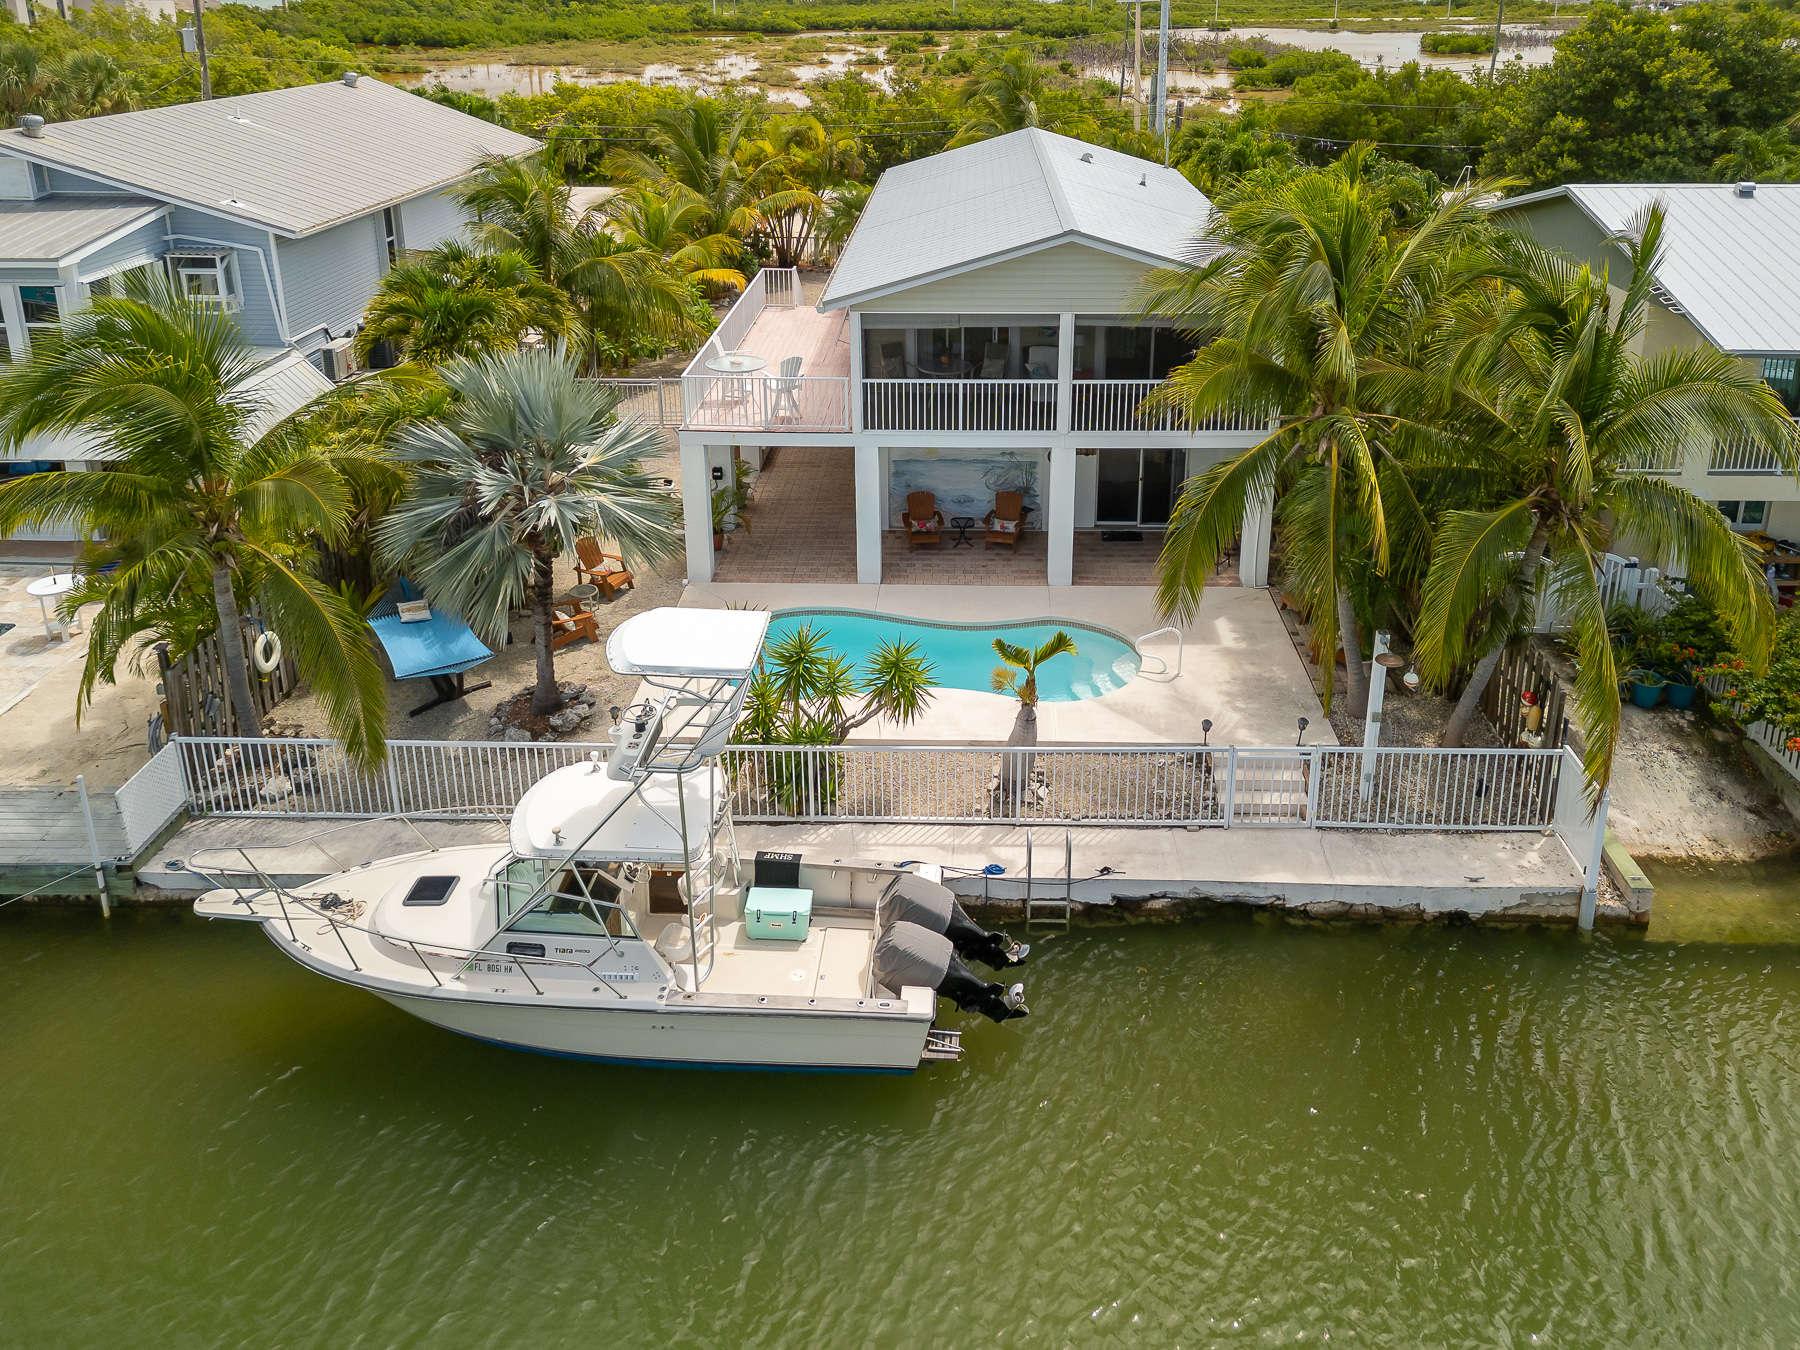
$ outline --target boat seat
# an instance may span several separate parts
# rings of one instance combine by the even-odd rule
[[[673,964],[689,961],[691,957],[689,925],[684,921],[676,921],[666,924],[653,944],[655,950],[666,960]]]

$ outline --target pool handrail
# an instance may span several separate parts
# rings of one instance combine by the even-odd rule
[[[1133,640],[1133,647],[1140,659],[1140,676],[1152,673],[1144,669],[1141,663],[1147,660],[1157,660],[1161,670],[1153,673],[1168,676],[1171,680],[1180,676],[1182,667],[1184,648],[1183,635],[1179,629],[1173,626],[1165,626],[1137,638]],[[1148,654],[1143,651],[1141,644],[1150,639],[1166,633],[1173,634],[1177,641],[1177,656],[1175,668],[1171,671],[1166,660],[1161,657]]]

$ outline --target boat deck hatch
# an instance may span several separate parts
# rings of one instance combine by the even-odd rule
[[[460,878],[453,876],[425,876],[417,879],[402,901],[402,905],[407,907],[438,906],[444,905]]]

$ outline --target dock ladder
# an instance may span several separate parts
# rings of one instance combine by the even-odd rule
[[[1031,833],[1027,831],[1025,879],[1026,894],[1025,903],[1026,928],[1029,932],[1034,925],[1060,926],[1061,931],[1068,932],[1071,926],[1072,894],[1072,832],[1065,828],[1065,860],[1062,897],[1039,898],[1034,893],[1033,840]]]

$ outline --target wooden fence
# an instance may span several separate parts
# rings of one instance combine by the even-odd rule
[[[1566,733],[1565,704],[1568,690],[1549,652],[1535,638],[1527,637],[1513,642],[1499,663],[1481,698],[1481,708],[1498,733],[1502,746],[1517,747],[1523,745],[1546,750],[1562,747]],[[1520,739],[1526,728],[1526,711],[1520,700],[1522,692],[1533,691],[1543,714],[1537,734],[1543,739],[1524,742]]]
[[[171,734],[186,736],[233,736],[257,733],[261,728],[242,729],[233,708],[218,634],[212,635],[179,659],[171,659],[167,643],[158,643],[155,649],[164,698],[163,713],[165,729]],[[267,674],[257,671],[253,657],[255,643],[264,626],[259,609],[253,607],[243,622],[241,641],[259,721],[296,690],[297,676],[291,655],[285,649],[275,669]]]

